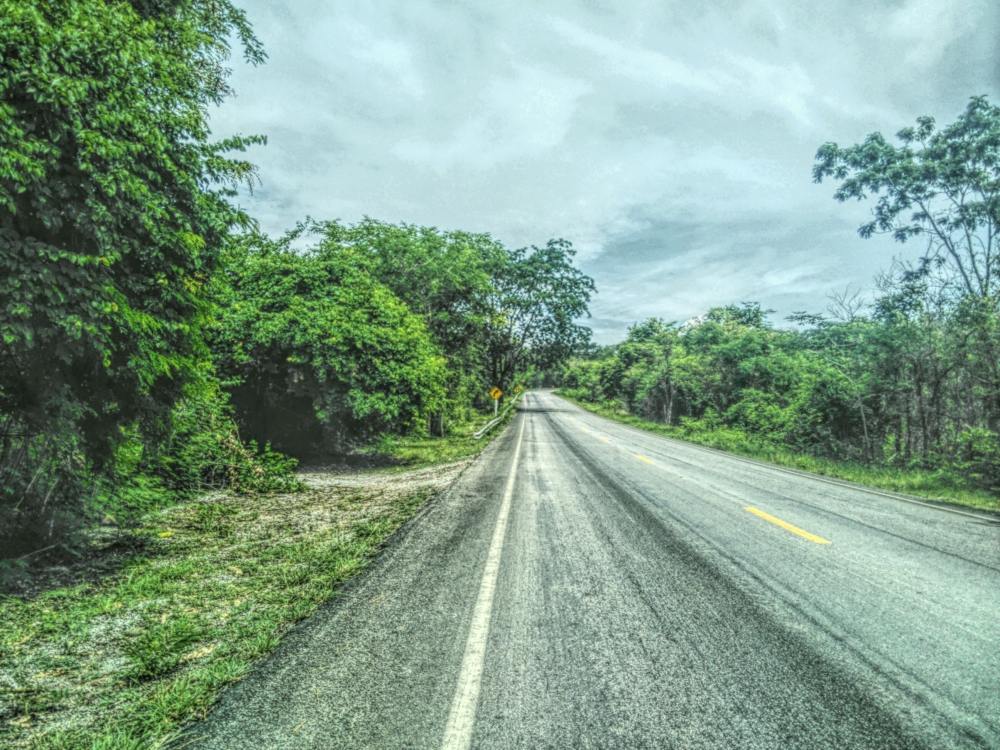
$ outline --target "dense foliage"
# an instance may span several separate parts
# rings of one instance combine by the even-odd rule
[[[569,243],[511,252],[489,236],[367,221],[351,226],[330,222],[305,224],[278,241],[264,237],[230,201],[236,187],[255,178],[250,163],[226,156],[264,140],[257,137],[209,138],[208,110],[227,96],[230,41],[238,40],[249,62],[264,58],[242,12],[225,0],[56,0],[44,4],[0,0],[0,543],[2,559],[60,544],[87,516],[118,520],[209,486],[259,492],[293,488],[292,462],[271,450],[269,442],[297,455],[340,451],[383,434],[446,430],[453,417],[464,418],[494,383],[507,389],[527,368],[568,351],[558,340],[584,336],[571,319],[584,313],[591,282],[572,267]],[[532,313],[541,289],[560,293],[540,306],[530,331],[500,339],[493,332]],[[509,363],[500,372],[489,363],[500,356]],[[309,239],[316,244],[302,251],[292,244]]]
[[[403,224],[397,225],[367,219],[354,225],[326,222],[312,225],[311,230],[318,235],[325,253],[350,252],[372,277],[377,279],[424,321],[435,345],[445,359],[448,376],[446,381],[447,403],[431,415],[435,434],[445,430],[446,417],[462,419],[467,408],[483,396],[490,384],[484,383],[481,374],[483,355],[483,329],[489,313],[487,302],[496,277],[508,258],[508,251],[489,235],[455,231],[445,231]]]
[[[367,437],[387,431],[404,432],[442,406],[445,393],[445,364],[422,318],[416,315],[384,285],[367,272],[356,251],[325,243],[301,254],[289,248],[289,238],[279,243],[255,236],[229,262],[227,295],[213,343],[220,372],[232,383],[235,403],[250,434],[268,436],[278,447],[301,454],[316,448],[343,449],[352,437]]]
[[[226,194],[252,174],[248,164],[225,156],[259,139],[235,138],[219,143],[210,142],[206,110],[227,95],[225,62],[231,37],[240,40],[248,60],[261,61],[262,53],[241,12],[225,1],[117,2],[106,0],[54,0],[42,4],[0,0],[0,447],[0,524],[6,553],[32,547],[57,534],[99,490],[97,479],[115,474],[112,464],[122,441],[162,442],[169,433],[172,411],[187,385],[199,376],[205,351],[196,333],[206,311],[203,289],[211,275],[222,240],[243,218],[227,204]]]
[[[612,402],[645,419],[677,426],[683,435],[712,436],[715,444],[737,447],[742,443],[768,443],[823,457],[891,466],[941,469],[959,483],[1000,491],[1000,439],[989,427],[987,393],[979,386],[975,372],[976,351],[957,310],[948,315],[919,299],[890,297],[880,300],[870,315],[857,315],[849,320],[829,320],[819,316],[798,316],[804,327],[784,330],[772,328],[757,304],[719,308],[681,326],[653,319],[632,327],[623,343],[596,351],[592,357],[572,360],[562,372],[560,382],[568,395],[597,403]]]

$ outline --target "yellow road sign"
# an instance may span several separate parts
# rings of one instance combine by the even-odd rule
[[[493,400],[498,400],[503,395],[503,391],[497,387],[493,387],[490,391],[490,395]]]

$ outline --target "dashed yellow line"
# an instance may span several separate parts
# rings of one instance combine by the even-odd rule
[[[791,533],[816,544],[832,544],[829,540],[800,528],[753,506],[746,506],[744,510]],[[654,460],[643,454],[636,453],[632,455],[638,460],[651,465],[655,465]],[[599,435],[584,427],[584,430],[607,444],[611,442],[606,436]]]
[[[770,514],[752,506],[747,506],[744,510],[762,519],[816,544],[831,544],[829,540],[804,530]]]

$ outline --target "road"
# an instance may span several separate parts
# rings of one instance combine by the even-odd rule
[[[592,415],[547,392],[528,393],[516,418],[447,493],[433,501],[400,533],[376,564],[328,607],[298,630],[246,680],[226,692],[218,708],[190,734],[194,748],[901,748],[1000,747],[1000,525],[995,517],[944,510],[788,471],[645,433]]]

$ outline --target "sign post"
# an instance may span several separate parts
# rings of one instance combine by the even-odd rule
[[[498,403],[504,392],[498,387],[493,387],[490,391],[490,395],[494,402],[494,417],[496,417],[498,413]]]

